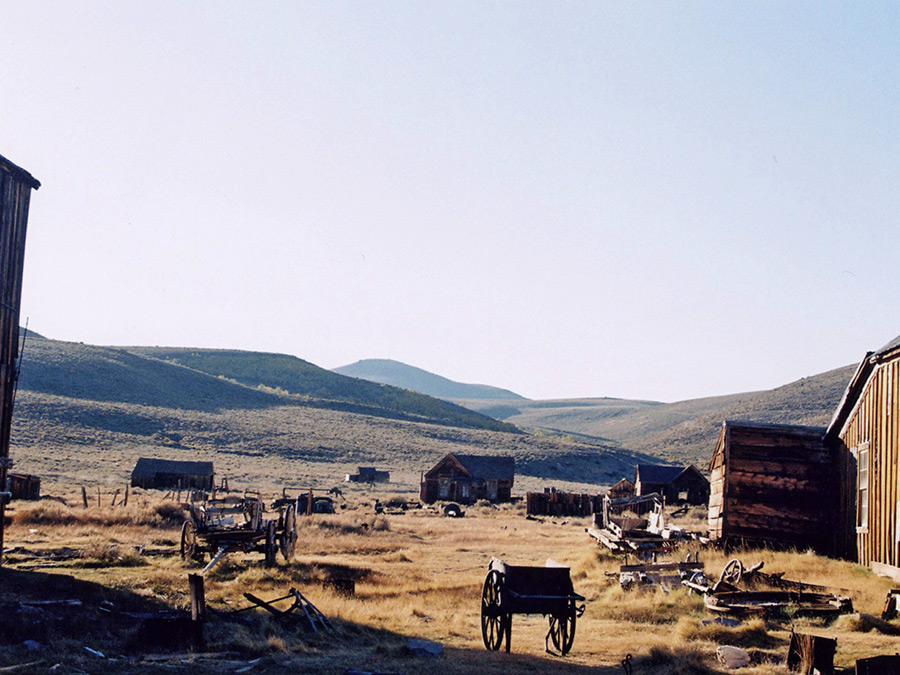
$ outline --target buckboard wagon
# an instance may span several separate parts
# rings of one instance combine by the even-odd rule
[[[265,519],[266,510],[258,493],[248,492],[243,495],[209,499],[199,504],[191,504],[189,508],[190,518],[182,525],[180,553],[183,560],[193,559],[202,561],[206,552],[214,556],[203,572],[207,571],[226,553],[235,550],[264,553],[266,566],[274,565],[279,550],[287,562],[293,558],[297,537],[296,505],[291,503],[284,504],[274,503],[278,513],[278,518]]]
[[[512,614],[541,614],[549,617],[549,629],[545,639],[545,648],[549,653],[551,641],[555,650],[562,655],[568,653],[574,641],[576,621],[584,612],[584,605],[576,604],[585,601],[584,597],[574,592],[569,568],[548,560],[546,566],[513,566],[493,557],[488,567],[488,572],[484,582],[481,603],[481,626],[484,645],[489,650],[499,650],[504,640],[506,652],[510,651]]]

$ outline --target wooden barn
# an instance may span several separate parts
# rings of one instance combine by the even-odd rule
[[[40,183],[26,171],[0,155],[0,486],[6,486],[10,466],[9,449],[14,397],[18,375],[20,308],[26,233],[31,191],[40,188]],[[0,499],[0,551],[3,550],[5,507],[10,493],[4,493]]]
[[[783,547],[812,548],[821,553],[832,554],[834,550],[834,530],[837,517],[837,485],[834,457],[824,444],[825,427],[816,427],[724,421],[710,465],[711,485],[708,520],[710,539],[728,541],[746,541]]]
[[[185,489],[194,488],[208,491],[212,490],[214,483],[214,474],[213,463],[208,461],[180,461],[150,458],[139,458],[131,476],[131,486],[152,489]]]
[[[623,478],[608,489],[607,495],[611,499],[621,499],[635,496],[635,485],[629,478]]]
[[[839,480],[839,501],[840,510],[838,554],[873,568],[877,572],[889,575],[900,581],[900,486],[898,480],[900,411],[900,336],[876,351],[867,353],[854,374],[827,430],[826,443],[835,451]]]
[[[420,489],[420,499],[425,503],[432,503],[436,501],[451,501],[468,504],[484,498],[492,502],[511,502],[511,491],[514,479],[515,462],[513,457],[505,456],[482,456],[451,453],[445,456],[430,470],[424,474]]]
[[[709,482],[695,466],[691,465],[685,467],[660,465],[642,464],[635,468],[634,496],[645,496],[656,492],[664,497],[667,504],[685,503],[695,505],[704,504],[708,501],[710,486]]]

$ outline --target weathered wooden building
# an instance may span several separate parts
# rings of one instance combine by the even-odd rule
[[[10,465],[9,450],[13,403],[18,375],[20,308],[26,233],[31,192],[39,188],[40,184],[32,175],[0,155],[0,486],[6,486]],[[3,548],[6,499],[10,496],[6,493],[0,499],[0,552]]]
[[[866,354],[851,380],[827,430],[826,441],[836,454],[840,490],[838,500],[840,511],[838,553],[900,580],[900,486],[898,482],[898,466],[900,457],[900,336],[878,350]]]
[[[14,473],[9,473],[7,481],[8,490],[13,500],[40,500],[40,476]]]
[[[618,499],[627,498],[635,496],[635,485],[629,478],[623,478],[608,489],[607,495],[611,499]]]
[[[571,493],[545,488],[544,492],[526,492],[526,514],[561,517],[571,516],[573,517],[588,516],[602,509],[603,501],[603,495],[593,495],[582,493]]]
[[[378,470],[374,467],[358,467],[358,472],[355,474],[346,474],[345,481],[349,482],[368,483],[385,483],[390,482],[390,474],[388,471]]]
[[[513,457],[505,456],[484,456],[449,453],[430,470],[424,474],[420,488],[420,500],[426,503],[432,503],[439,500],[468,504],[480,499],[486,499],[492,502],[507,502],[511,500],[511,491],[514,480],[515,461]]]
[[[212,490],[214,483],[214,470],[213,463],[208,461],[183,461],[149,458],[139,458],[131,476],[131,486],[152,489],[185,489],[194,488],[207,491]]]
[[[817,427],[724,421],[710,465],[709,535],[713,540],[742,541],[804,549],[811,548],[830,555],[834,550],[834,535],[838,509],[834,455],[824,446],[825,427]]]
[[[683,503],[695,505],[708,502],[710,486],[708,479],[693,465],[684,467],[660,465],[642,464],[637,466],[635,470],[634,491],[635,496],[643,496],[655,493],[662,495],[668,504]]]

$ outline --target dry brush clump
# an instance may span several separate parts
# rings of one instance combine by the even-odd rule
[[[42,501],[25,506],[18,506],[12,517],[12,524],[24,526],[70,526],[74,525],[107,527],[112,526],[150,527],[160,529],[174,528],[181,525],[185,518],[185,513],[181,506],[173,502],[145,503],[126,506],[90,507],[86,508],[72,507],[53,501]]]
[[[694,617],[685,616],[679,619],[675,628],[675,635],[680,642],[692,642],[703,641],[710,642],[720,645],[728,645],[746,648],[768,648],[778,644],[778,640],[771,636],[764,621],[760,618],[752,619],[734,626],[729,626],[717,621],[704,622]]]

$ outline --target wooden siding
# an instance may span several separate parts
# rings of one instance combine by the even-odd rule
[[[710,538],[716,539],[753,541],[802,548],[811,547],[821,552],[830,553],[834,551],[834,524],[837,517],[836,499],[837,483],[834,474],[834,460],[823,444],[824,429],[771,425],[757,425],[725,422],[710,465],[711,479],[708,522]]]
[[[840,530],[842,534],[840,554],[866,565],[877,563],[900,567],[898,552],[898,503],[900,496],[898,489],[898,434],[900,430],[898,408],[900,377],[900,357],[889,361],[876,365],[840,433],[838,443],[839,462],[842,490],[839,498],[841,510]],[[857,461],[858,449],[868,442],[868,523],[857,525]]]
[[[9,455],[10,436],[14,398],[18,373],[20,305],[27,223],[31,191],[41,184],[25,171],[0,156],[0,486],[6,486],[10,466]],[[5,505],[0,501],[0,552],[3,547],[5,512]]]

